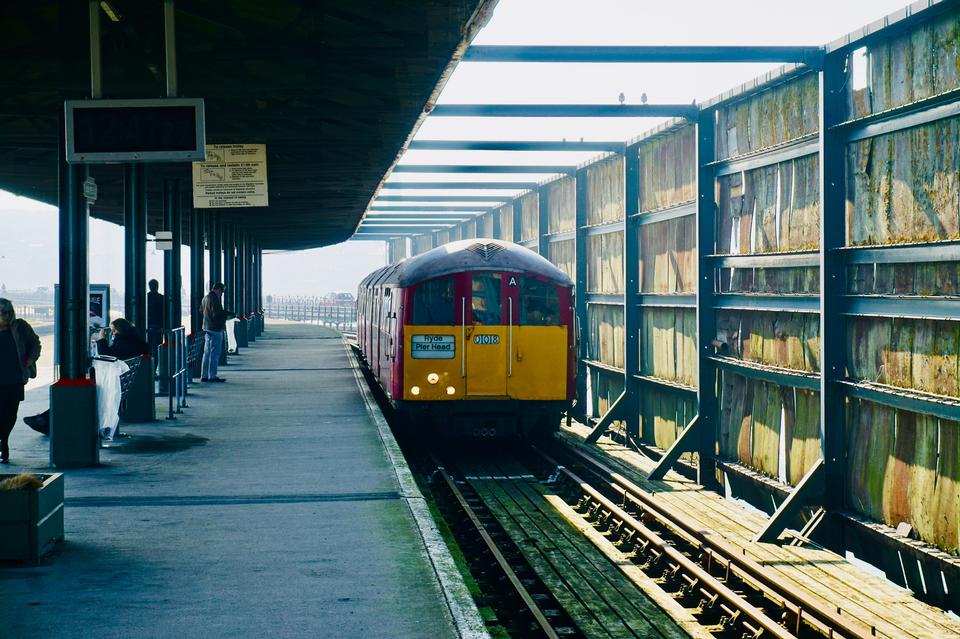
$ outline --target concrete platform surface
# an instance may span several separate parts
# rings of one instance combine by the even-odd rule
[[[101,468],[66,472],[65,541],[40,567],[0,567],[0,638],[219,637],[461,637],[446,594],[412,513],[375,421],[369,414],[344,343],[332,330],[302,325],[268,325],[267,332],[220,371],[226,384],[197,384],[191,388],[190,405],[177,420],[121,426],[129,435],[101,453]],[[10,464],[1,472],[48,471],[46,440],[20,423],[13,432]],[[31,415],[46,406],[47,389],[31,390],[19,416]]]

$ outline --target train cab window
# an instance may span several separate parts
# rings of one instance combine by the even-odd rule
[[[534,277],[524,277],[521,282],[520,299],[521,312],[520,325],[553,326],[560,324],[560,310],[559,295],[556,288],[549,282],[540,280]]]
[[[502,273],[477,273],[472,275],[472,309],[473,323],[479,325],[502,325]]]
[[[454,302],[454,280],[452,276],[438,278],[421,283],[415,288],[413,299],[413,325],[453,325],[455,309]]]

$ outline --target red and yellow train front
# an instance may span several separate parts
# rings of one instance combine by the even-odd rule
[[[574,392],[574,369],[575,344],[571,287],[535,274],[493,271],[474,271],[443,276],[424,281],[405,289],[403,329],[402,388],[394,385],[394,398],[409,402],[450,402],[458,400],[487,400],[487,407],[510,401],[512,410],[523,409],[516,402],[529,402],[531,407],[544,408],[567,404]]]

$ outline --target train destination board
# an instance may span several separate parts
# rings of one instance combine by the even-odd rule
[[[195,208],[217,208],[262,207],[268,206],[268,196],[266,150],[266,144],[207,144],[207,161],[193,163],[193,199]]]
[[[411,356],[415,359],[453,359],[455,356],[455,339],[453,335],[412,335],[411,342]]]
[[[66,160],[73,163],[174,162],[201,160],[205,157],[205,133],[204,104],[202,99],[169,98],[165,99],[94,100],[69,100],[64,103],[65,119]]]

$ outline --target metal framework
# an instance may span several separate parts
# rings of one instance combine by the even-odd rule
[[[683,118],[671,126],[695,124],[696,201],[650,211],[641,211],[640,148],[667,128],[626,144],[511,141],[413,141],[410,149],[531,151],[538,150],[594,150],[624,157],[625,215],[623,222],[588,225],[587,164],[572,172],[576,185],[575,230],[550,233],[546,192],[556,181],[536,185],[511,183],[508,188],[529,189],[539,194],[537,237],[521,239],[520,199],[525,193],[514,196],[512,235],[502,226],[497,204],[459,227],[489,215],[494,238],[512,238],[550,258],[553,244],[573,240],[577,315],[581,326],[588,327],[588,306],[619,305],[624,309],[625,356],[623,369],[589,359],[588,338],[580,341],[577,396],[582,418],[590,418],[598,399],[593,376],[622,376],[624,392],[594,421],[593,440],[615,421],[623,420],[628,441],[639,442],[639,401],[646,389],[655,389],[695,404],[697,408],[651,477],[660,478],[688,451],[696,452],[698,478],[701,484],[720,491],[724,475],[729,479],[743,471],[719,457],[719,381],[723,372],[733,372],[746,378],[820,393],[821,458],[794,487],[780,486],[770,494],[779,506],[755,540],[774,541],[803,508],[824,508],[829,517],[815,519],[803,533],[811,533],[816,522],[827,521],[822,531],[829,545],[843,549],[846,535],[860,535],[859,540],[903,552],[941,571],[947,581],[960,578],[955,565],[895,542],[847,515],[847,445],[845,404],[850,400],[866,400],[895,408],[954,421],[960,420],[960,401],[847,377],[847,320],[852,317],[910,318],[952,320],[960,319],[960,300],[953,297],[855,294],[847,291],[847,270],[850,265],[960,262],[960,241],[951,240],[892,246],[848,246],[846,235],[846,149],[851,143],[960,115],[960,90],[953,90],[873,115],[855,118],[849,112],[849,55],[853,48],[885,40],[947,10],[936,2],[929,9],[915,7],[826,47],[472,47],[463,59],[478,62],[680,62],[776,60],[807,65],[799,69],[786,69],[701,105],[440,105],[432,115],[484,117],[599,117],[671,115]],[[814,155],[819,157],[821,229],[818,249],[772,254],[718,255],[717,181],[726,176]],[[746,99],[790,78],[790,73],[817,73],[819,88],[819,133],[730,159],[716,157],[718,111],[732,101]],[[714,347],[717,309],[799,313],[818,317],[821,354],[819,372],[813,373],[757,364],[725,356]],[[641,262],[640,230],[646,225],[685,218],[695,220],[697,278],[693,293],[667,294],[641,293],[639,266]],[[645,308],[695,309],[697,330],[696,387],[643,374],[638,344]],[[735,293],[718,288],[724,269],[758,269],[819,268],[819,292],[812,294]],[[623,232],[624,294],[613,295],[587,291],[587,245],[592,236]],[[414,236],[413,248],[437,246],[437,234],[401,226],[395,235]],[[934,601],[957,601],[938,585],[924,596]],[[487,197],[469,193],[471,189],[493,188],[489,183],[463,183],[464,199]],[[903,575],[914,591],[926,590]],[[399,188],[452,188],[444,185]]]

